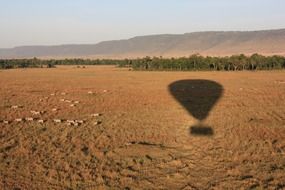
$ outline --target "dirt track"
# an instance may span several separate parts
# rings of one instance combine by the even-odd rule
[[[29,69],[0,71],[0,120],[12,121],[8,124],[0,123],[0,189],[109,189],[259,189],[285,189],[285,71],[259,72],[139,72],[103,66],[83,69],[72,67],[61,67],[54,69]],[[191,127],[197,125],[199,116],[210,102],[201,103],[200,111],[196,114],[188,107],[196,100],[182,93],[190,86],[184,86],[180,93],[188,102],[183,105],[169,89],[169,85],[177,81],[198,79],[208,81],[213,81],[221,86],[219,97],[206,115],[203,125],[211,129],[212,134],[191,134]],[[15,122],[16,118],[32,117],[30,110],[46,111],[36,119],[47,120],[43,125],[35,121]],[[202,89],[193,85],[192,93],[196,89],[200,89],[200,94],[196,96],[208,97],[216,87],[207,86],[206,81]],[[66,120],[85,120],[81,126],[68,126],[65,122],[56,124],[52,121],[56,118]],[[90,117],[95,113],[102,113],[100,117]],[[61,102],[60,99],[71,100],[71,103]],[[80,101],[73,107],[69,106],[75,101]],[[100,125],[94,125],[94,121],[102,121]],[[10,108],[14,105],[19,105],[18,109]],[[51,110],[57,107],[57,111]]]

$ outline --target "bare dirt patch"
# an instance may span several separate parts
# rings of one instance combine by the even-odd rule
[[[273,189],[285,189],[285,85],[281,81],[285,80],[285,71],[259,72],[135,72],[108,66],[89,67],[80,69],[70,66],[53,69],[25,69],[9,70],[0,72],[0,175],[0,188],[5,189],[143,189],[250,189],[258,188]],[[184,98],[179,102],[171,92],[169,85],[180,80],[195,80],[212,81],[220,85],[224,89],[215,103],[207,102],[215,86],[202,85],[203,89],[193,98],[196,86],[189,93],[188,86],[184,86],[185,93],[181,92]],[[201,121],[211,132],[198,135],[191,133],[191,128]],[[198,98],[206,98],[193,110],[202,109],[193,115],[192,107],[188,109],[181,102],[186,101],[185,105],[192,106]],[[210,109],[208,113],[203,112],[204,108]],[[206,107],[211,103],[211,108]]]

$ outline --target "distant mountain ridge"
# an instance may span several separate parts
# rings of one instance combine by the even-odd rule
[[[267,55],[285,55],[285,29],[280,29],[276,30],[248,31],[237,31],[221,32],[217,31],[209,32],[197,32],[181,34],[166,34],[158,35],[140,36],[124,40],[105,41],[96,44],[74,45],[42,46],[24,46],[6,49],[0,49],[0,58],[30,58],[34,57],[43,58],[133,58],[147,56],[179,57],[184,56],[188,56],[192,54],[198,53],[202,55],[221,56],[237,54],[250,54],[257,53]]]

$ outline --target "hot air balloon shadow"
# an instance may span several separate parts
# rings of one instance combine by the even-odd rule
[[[214,134],[212,127],[203,124],[204,120],[208,117],[209,113],[213,107],[218,101],[221,97],[224,91],[222,85],[216,82],[208,80],[192,79],[194,80],[182,80],[174,82],[169,85],[169,90],[173,97],[195,118],[200,121],[195,125],[190,127],[190,134],[195,135],[201,135],[210,136]]]

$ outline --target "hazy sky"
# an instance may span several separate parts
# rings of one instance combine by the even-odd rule
[[[255,30],[266,29],[285,28],[285,0],[0,0],[0,47],[11,47],[23,45],[40,45],[63,44],[94,43],[105,40],[122,39],[140,35],[168,33],[184,33],[196,31],[223,30]]]

